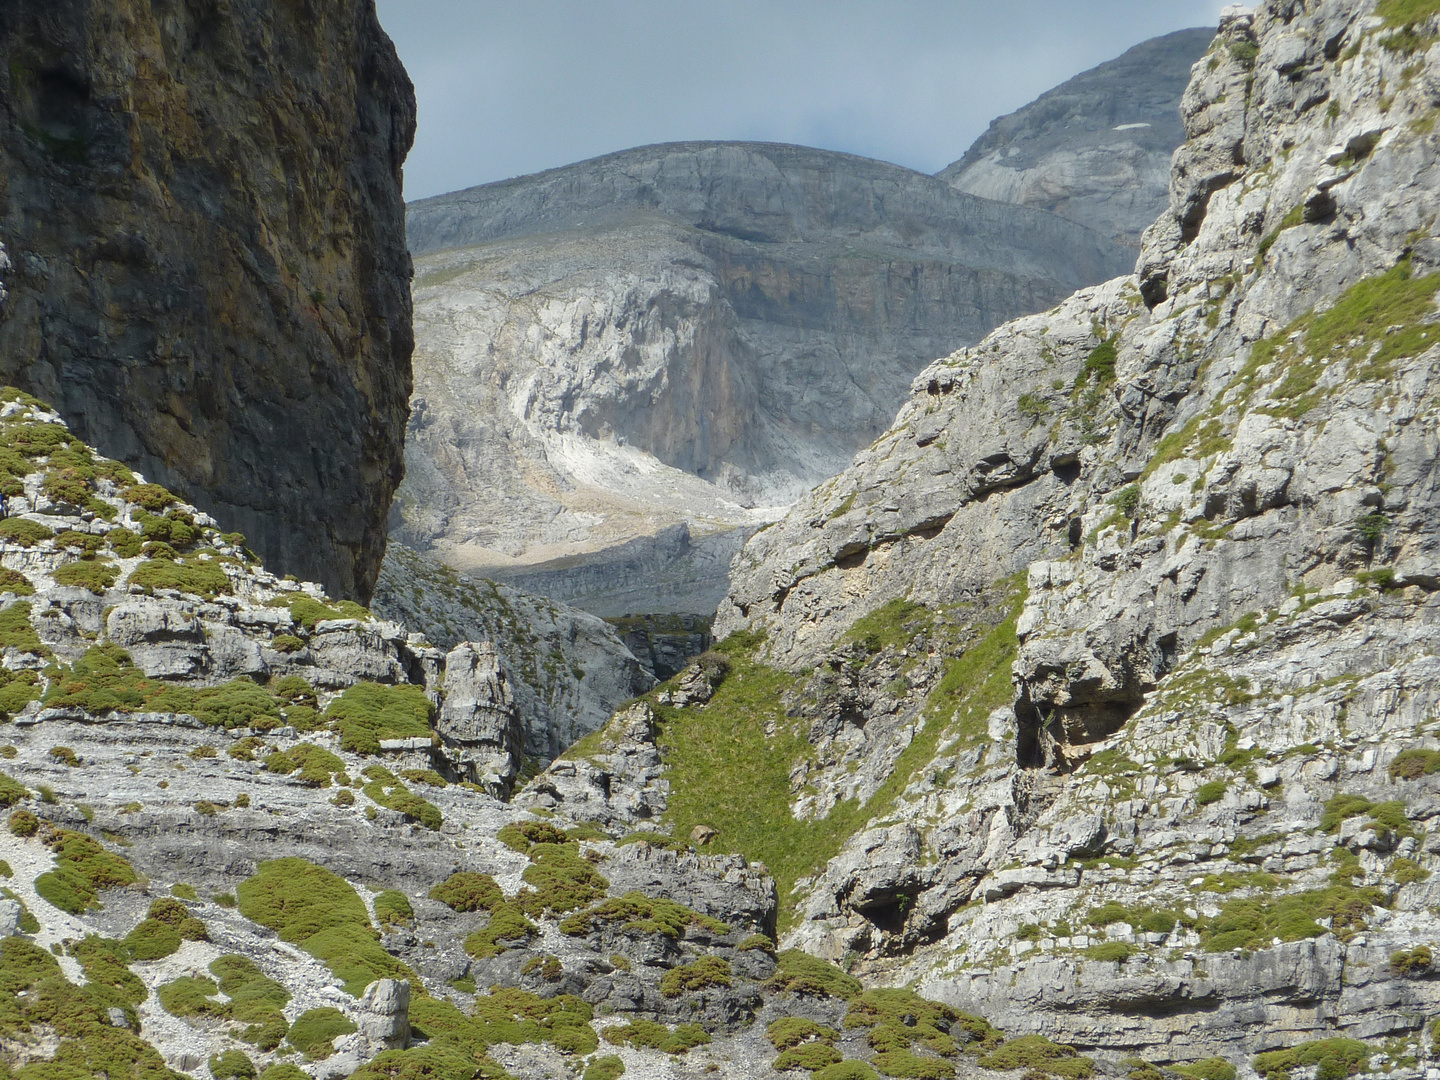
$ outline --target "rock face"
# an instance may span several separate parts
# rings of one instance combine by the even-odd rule
[[[1151,39],[1051,90],[1020,110],[992,121],[989,129],[956,161],[936,175],[957,189],[991,199],[1049,210],[1132,247],[1138,247],[1141,234],[1167,206],[1171,154],[1186,139],[1180,116],[1180,99],[1190,79],[1191,65],[1204,55],[1215,34],[1212,28],[1194,28]]]
[[[451,773],[479,785],[499,797],[509,796],[523,751],[525,733],[493,645],[465,642],[449,652],[445,659],[444,700],[434,727],[445,749],[445,757]]]
[[[318,579],[339,594],[368,601],[384,551],[386,515],[402,469],[412,338],[400,173],[416,122],[413,91],[369,0],[330,0],[305,6],[282,0],[244,0],[220,10],[178,1],[90,0],[63,6],[15,0],[0,15],[0,231],[18,257],[6,280],[11,295],[0,320],[0,379],[50,399],[86,440],[162,482],[243,532],[276,571]]]
[[[1052,214],[975,199],[929,177],[884,163],[805,148],[765,144],[687,143],[645,147],[528,177],[420,201],[409,207],[410,243],[416,255],[417,378],[397,536],[462,568],[514,574],[523,587],[587,605],[591,596],[616,614],[711,602],[723,591],[718,566],[687,566],[647,603],[614,595],[616,582],[579,582],[573,560],[686,522],[695,536],[769,521],[785,503],[838,468],[883,429],[919,367],[1014,315],[1047,307],[1077,287],[1130,267],[1124,249]]]
[[[790,942],[973,1011],[1012,1031],[1039,1032],[1087,1051],[1172,1064],[1218,1055],[1243,1068],[1256,1053],[1340,1035],[1377,1054],[1388,1039],[1412,1072],[1428,1044],[1417,1025],[1439,1005],[1426,943],[1436,938],[1437,696],[1436,410],[1440,408],[1440,243],[1433,219],[1440,179],[1440,49],[1435,12],[1358,0],[1276,1],[1226,12],[1214,49],[1196,65],[1181,107],[1188,140],[1175,156],[1167,210],[1146,233],[1137,275],[1081,291],[1048,314],[1018,320],[923,371],[889,432],[745,547],[715,625],[797,686],[786,702],[811,747],[793,760],[790,806],[796,821],[858,821],[846,843],[804,880]]]
[[[1278,1],[1229,12],[1183,99],[1189,141],[1175,159],[1170,207],[1148,232],[1137,275],[1080,291],[1047,314],[1018,320],[923,371],[891,430],[742,552],[715,646],[582,740],[504,803],[471,782],[446,783],[445,731],[477,745],[514,745],[499,651],[459,646],[448,657],[394,625],[260,568],[207,517],[86,448],[33,399],[0,393],[0,803],[4,803],[0,1060],[10,1072],[75,1077],[261,1074],[278,1063],[361,1079],[594,1076],[996,1076],[1423,1080],[1436,1067],[1434,945],[1440,938],[1439,530],[1440,242],[1433,218],[1440,181],[1440,10],[1366,0]]]
[[[586,610],[608,619],[643,611],[659,615],[692,615],[707,620],[729,589],[729,566],[753,531],[749,526],[702,532],[683,521],[658,528],[654,533],[590,552],[579,558],[571,556],[528,566],[497,567],[486,570],[501,582],[560,601],[584,605]]]
[[[623,616],[611,621],[627,647],[637,658],[645,669],[660,679],[667,679],[681,671],[692,658],[706,651],[713,643],[710,620],[696,615],[662,615]]]
[[[498,801],[516,772],[523,738],[499,655],[488,642],[463,643],[444,655],[398,625],[262,568],[206,515],[74,439],[55,412],[12,389],[0,394],[4,519],[0,521],[0,800],[9,826],[0,832],[5,887],[0,920],[0,1063],[25,1072],[61,1070],[78,1080],[130,1075],[254,1075],[283,1063],[293,1076],[446,1077],[472,1073],[529,1080],[573,1072],[601,1046],[600,1027],[626,1025],[608,1044],[641,1074],[658,1075],[685,1048],[698,1068],[763,1076],[776,1051],[763,1034],[772,1019],[816,1010],[773,986],[776,886],[762,865],[619,840],[660,790],[625,801],[623,777],[607,793],[616,811],[585,824]],[[640,724],[634,754],[659,766],[651,725]],[[821,1017],[838,1024],[843,1001],[822,1004]]]
[[[508,690],[524,730],[523,753],[534,759],[551,760],[573,741],[598,728],[626,701],[653,686],[655,670],[648,637],[635,641],[648,652],[640,659],[609,624],[592,614],[485,579],[473,579],[395,542],[388,547],[372,606],[374,613],[419,632],[431,643],[447,651],[468,640],[492,643]],[[665,655],[679,651],[678,641]]]

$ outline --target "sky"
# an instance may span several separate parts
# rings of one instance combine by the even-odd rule
[[[607,0],[376,0],[379,14],[415,84],[419,109],[416,143],[406,165],[406,198],[414,199],[542,170],[638,145],[679,140],[739,139],[795,143],[875,157],[932,174],[959,157],[994,117],[1013,111],[1059,83],[1151,37],[1190,26],[1215,25],[1226,0]]]

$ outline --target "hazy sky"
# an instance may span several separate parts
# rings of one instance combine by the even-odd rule
[[[642,144],[689,139],[739,139],[790,142],[867,155],[932,173],[959,157],[994,117],[1016,109],[1051,87],[1147,38],[1190,26],[1215,25],[1224,0],[622,0],[378,0],[379,13],[417,87],[419,132],[406,167],[406,196],[412,199],[535,171]]]

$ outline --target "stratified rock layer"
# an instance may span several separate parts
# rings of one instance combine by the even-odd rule
[[[17,256],[0,325],[0,379],[51,400],[84,438],[221,517],[276,569],[322,581],[334,592],[368,601],[383,554],[389,501],[401,477],[412,340],[400,173],[416,122],[412,87],[368,0],[239,0],[222,8],[176,0],[91,0],[63,5],[17,0],[0,12],[0,232]]]
[[[1167,203],[1171,153],[1185,140],[1179,105],[1194,62],[1204,54],[1215,33],[1209,27],[1179,31],[1141,43],[1119,57],[1073,77],[1012,114],[997,118],[963,156],[936,175],[959,190],[995,200],[1050,210],[1133,247]]]

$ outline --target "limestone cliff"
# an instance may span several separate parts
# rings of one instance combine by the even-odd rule
[[[412,342],[400,170],[414,133],[414,92],[368,0],[241,0],[220,6],[176,0],[92,0],[63,4],[9,0],[0,13],[0,229],[16,258],[0,328],[0,379],[51,399],[83,437],[222,517],[278,570],[318,579],[341,594],[367,600],[384,554],[386,514],[401,473]]]
[[[663,762],[637,774],[665,789],[666,817],[681,835],[704,822],[715,848],[762,853],[778,876],[786,941],[1021,1032],[1070,1044],[1135,1077],[1248,1075],[1423,1073],[1437,1052],[1426,1022],[1440,1007],[1432,972],[1440,869],[1436,654],[1440,297],[1440,6],[1385,0],[1270,0],[1252,11],[1230,8],[1182,98],[1187,141],[1174,157],[1168,208],[1146,233],[1137,274],[1078,292],[1049,313],[1017,320],[922,372],[889,431],[744,548],[716,625],[719,655],[654,696]],[[587,802],[594,783],[581,759],[532,790],[554,807]]]
[[[532,176],[420,201],[409,208],[410,243],[416,254],[417,377],[398,536],[462,568],[526,575],[525,586],[585,604],[565,563],[553,566],[554,593],[533,572],[686,522],[696,536],[766,521],[800,492],[832,473],[883,429],[919,367],[1009,317],[1049,306],[1075,288],[1128,268],[1132,260],[1117,246],[1051,214],[976,199],[907,169],[841,154],[769,144],[689,143],[640,148]],[[725,586],[719,567],[691,591],[717,598]],[[622,610],[669,610],[664,598],[625,600]]]
[[[936,175],[959,190],[992,199],[1049,210],[1133,246],[1166,205],[1172,152],[1185,140],[1179,105],[1194,62],[1204,53],[1214,35],[1210,27],[1179,31],[1141,43],[1115,59],[1075,76],[1017,111],[992,121],[988,130],[956,161]]]

